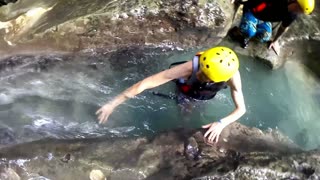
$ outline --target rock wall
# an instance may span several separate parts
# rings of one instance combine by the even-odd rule
[[[207,0],[197,1],[193,0],[181,1],[174,0],[168,1],[128,1],[124,0],[118,1],[101,1],[91,2],[88,8],[89,1],[85,0],[63,2],[65,1],[50,1],[46,4],[34,1],[32,6],[26,4],[27,0],[23,6],[21,1],[1,8],[0,13],[5,21],[3,20],[5,32],[2,32],[5,42],[1,43],[0,50],[8,52],[16,52],[21,49],[30,49],[30,44],[35,48],[31,49],[74,51],[91,48],[117,48],[121,46],[140,45],[152,45],[159,46],[163,45],[188,48],[198,46],[209,46],[213,44],[217,44],[226,34],[231,25],[233,14],[233,8],[229,2],[220,0],[206,1]],[[27,16],[28,12],[41,7],[42,9],[42,15],[32,16]],[[6,17],[15,15],[19,14],[21,15],[10,20]],[[25,12],[21,14],[20,6],[25,7]],[[62,11],[67,11],[63,15]],[[27,23],[20,22],[29,22],[27,27]]]
[[[305,57],[310,55],[310,51],[306,51],[299,44],[307,43],[311,40],[318,42],[320,38],[320,20],[318,15],[320,11],[320,6],[318,0],[314,13],[309,16],[302,15],[290,28],[279,41],[282,48],[278,57],[272,50],[267,50],[267,44],[253,43],[245,50],[240,47],[238,42],[233,42],[226,36],[230,27],[238,25],[242,12],[240,8],[225,0],[188,0],[184,1],[176,0],[165,1],[161,0],[153,1],[131,1],[127,0],[113,1],[97,0],[93,1],[83,0],[76,1],[52,0],[44,2],[37,0],[22,0],[0,7],[0,26],[3,30],[0,34],[5,38],[0,41],[0,53],[5,54],[12,54],[54,51],[75,52],[87,49],[115,49],[132,45],[151,46],[165,46],[175,48],[205,48],[219,44],[226,45],[236,50],[238,53],[254,57],[268,64],[272,69],[279,68],[287,60],[302,60],[306,65],[313,64],[314,59]]]

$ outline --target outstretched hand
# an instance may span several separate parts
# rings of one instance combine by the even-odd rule
[[[212,143],[213,143],[214,139],[216,144],[217,143],[219,139],[219,137],[222,131],[226,126],[225,124],[218,122],[215,122],[202,126],[202,128],[207,129],[208,129],[204,135],[204,137],[208,138],[209,142]]]
[[[105,123],[108,119],[108,118],[113,111],[114,109],[114,107],[108,104],[105,104],[105,105],[100,108],[100,109],[96,111],[96,115],[98,115],[98,119],[100,124]]]

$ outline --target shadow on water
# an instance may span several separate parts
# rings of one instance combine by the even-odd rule
[[[165,69],[173,62],[190,59],[194,54],[193,50],[187,51],[168,51],[164,49],[154,48],[131,47],[130,49],[122,49],[112,52],[95,52],[91,54],[35,56],[15,56],[1,62],[0,113],[0,134],[4,139],[1,144],[19,143],[49,137],[66,139],[79,138],[88,138],[106,135],[111,136],[133,136],[146,135],[168,129],[186,126],[196,128],[225,116],[234,109],[229,89],[224,90],[213,100],[204,102],[192,110],[191,117],[187,118],[182,118],[179,113],[179,109],[174,100],[152,95],[150,91],[143,92],[142,94],[118,107],[110,117],[108,123],[104,125],[98,125],[96,120],[95,111],[106,102],[131,85],[145,77]],[[320,144],[320,140],[317,135],[319,124],[316,117],[319,117],[319,98],[317,90],[320,84],[300,63],[288,63],[281,69],[271,72],[268,67],[248,57],[240,56],[241,65],[240,70],[242,78],[243,89],[247,108],[247,112],[240,121],[241,123],[263,129],[279,129],[299,144],[307,148],[314,148]],[[175,88],[173,83],[168,83],[154,90],[167,94],[174,93]]]

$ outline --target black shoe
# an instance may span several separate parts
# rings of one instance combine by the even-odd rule
[[[242,38],[243,40],[242,35],[238,27],[236,26],[234,27],[228,31],[228,34],[230,38],[234,41],[238,41],[238,42],[242,40]]]
[[[245,49],[247,48],[250,40],[249,38],[243,38],[243,41],[241,43],[241,47]]]

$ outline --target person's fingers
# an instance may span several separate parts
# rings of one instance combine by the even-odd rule
[[[206,131],[206,133],[204,135],[204,137],[207,137],[210,132],[210,130]]]
[[[216,134],[215,138],[216,140],[215,141],[217,144],[219,140],[220,132]]]
[[[103,124],[105,122],[104,119],[100,119],[99,124]]]
[[[102,121],[102,116],[101,115],[98,117],[99,123],[100,125]]]
[[[105,122],[106,122],[107,118],[107,115],[105,113],[101,119],[100,119],[99,123],[102,124]]]
[[[212,134],[212,139],[210,140],[214,141],[215,139],[216,144],[219,140],[219,137],[222,131],[223,130],[219,127],[218,127],[212,132],[213,136]]]
[[[274,43],[272,43],[269,45],[269,49],[273,48],[274,47]]]
[[[211,143],[213,142],[215,138],[217,133],[215,132],[217,131],[213,131],[210,136],[209,138]]]
[[[212,138],[214,133],[212,132],[208,138],[209,142],[212,143]]]
[[[208,129],[204,135],[204,137],[206,137],[211,133],[212,129],[210,129],[212,128]]]
[[[102,112],[101,112],[98,117],[98,118],[100,121],[104,113]]]
[[[97,110],[95,114],[97,115],[101,113],[102,109],[103,108],[101,108]]]
[[[211,122],[210,124],[204,125],[201,127],[205,129],[210,127],[212,124]]]
[[[216,134],[215,133],[211,133],[210,142],[213,143],[214,139],[216,136]]]
[[[214,131],[215,131],[216,126],[213,125],[213,123],[211,123],[210,126],[205,135],[205,137],[209,138],[209,135]]]
[[[104,118],[103,119],[102,123],[105,123],[107,120],[109,116],[109,114],[105,114]]]
[[[100,123],[104,122],[105,116],[106,118],[106,113],[102,112],[99,117],[100,118],[98,118]]]

